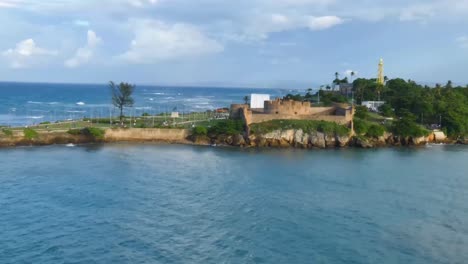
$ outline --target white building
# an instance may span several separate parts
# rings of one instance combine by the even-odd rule
[[[376,112],[378,111],[379,107],[380,107],[386,103],[383,101],[363,101],[361,104],[361,105],[366,107],[370,110]]]
[[[264,107],[264,102],[270,100],[270,95],[268,94],[251,94],[250,101],[250,108],[255,109],[263,109]]]

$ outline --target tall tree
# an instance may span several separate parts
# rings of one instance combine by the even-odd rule
[[[339,77],[339,73],[337,72],[335,72],[335,78],[333,82],[335,84],[339,84],[340,82]]]
[[[120,114],[119,119],[122,126],[123,124],[123,120],[124,116],[123,112],[125,107],[132,107],[134,103],[134,99],[133,99],[132,95],[135,89],[135,85],[132,85],[128,83],[123,82],[117,85],[114,82],[110,81],[109,86],[111,90],[112,94],[112,101],[114,106],[116,107],[120,110]]]
[[[451,80],[448,80],[448,81],[445,87],[447,89],[452,89],[453,88],[453,84]]]

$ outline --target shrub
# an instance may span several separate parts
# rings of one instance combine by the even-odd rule
[[[377,138],[383,136],[385,132],[385,128],[384,127],[379,125],[373,124],[374,125],[370,125],[366,134],[368,137],[372,137]]]
[[[379,107],[379,110],[382,115],[386,117],[392,117],[394,116],[394,112],[390,104],[386,103],[385,104]]]
[[[78,129],[71,129],[67,131],[68,134],[73,135],[82,135],[82,130]]]
[[[219,135],[230,135],[241,134],[244,130],[244,123],[240,120],[222,120],[217,122],[212,126],[212,127],[207,130],[208,134]]]
[[[71,129],[66,133],[73,135],[77,135],[90,136],[96,139],[103,139],[105,134],[105,132],[103,129],[92,127],[88,127],[90,128],[78,129]]]
[[[24,132],[24,136],[25,138],[30,140],[34,139],[38,137],[38,132],[31,128],[26,128],[22,131]]]
[[[197,126],[193,128],[193,135],[200,136],[206,136],[208,132],[208,129],[205,127],[199,126]]]
[[[44,121],[46,122],[41,122],[40,125],[47,125],[52,123],[49,121]]]
[[[369,128],[369,126],[367,122],[359,118],[354,118],[354,128],[355,132],[359,135],[363,135],[367,133]]]
[[[2,131],[5,135],[10,137],[13,136],[13,131],[9,129],[3,128]]]
[[[90,128],[85,128],[89,134],[90,135],[97,139],[103,139],[105,134],[105,131],[103,129],[92,127],[88,127]]]
[[[364,106],[356,106],[356,108],[355,117],[366,120],[367,118],[368,120],[368,109]]]
[[[402,116],[395,122],[394,123],[392,127],[392,130],[396,135],[406,137],[417,137],[426,136],[428,135],[428,131],[422,127],[418,125],[415,121],[416,120],[415,116],[406,110],[402,110]]]

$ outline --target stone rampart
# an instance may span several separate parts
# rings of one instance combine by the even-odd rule
[[[186,139],[190,134],[190,130],[186,129],[169,129],[149,128],[147,129],[132,128],[128,129],[107,129],[106,131],[104,140],[107,141],[160,141],[177,142],[181,142],[186,141]]]
[[[311,102],[304,102],[289,100],[285,100],[277,99],[275,100],[265,101],[264,106],[264,114],[273,114],[294,115],[307,115],[311,114]]]

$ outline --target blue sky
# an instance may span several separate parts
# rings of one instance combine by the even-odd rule
[[[426,82],[445,82],[450,79],[456,83],[468,84],[468,0],[385,0],[241,0],[231,1],[209,0],[6,0],[0,0],[0,81],[78,82],[83,83],[98,83],[110,80],[154,84],[248,86],[264,87],[317,85],[329,82],[337,71],[343,76],[353,70],[359,77],[375,77],[379,58],[385,58],[385,75]]]

